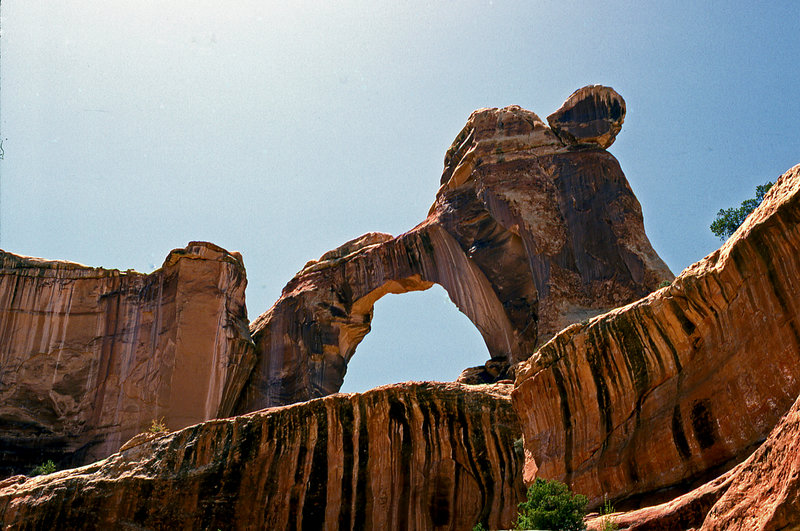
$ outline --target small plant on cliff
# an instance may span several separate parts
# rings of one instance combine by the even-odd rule
[[[148,431],[154,434],[164,434],[169,432],[164,421],[163,417],[160,419],[154,419],[152,422],[150,427]]]
[[[31,472],[31,476],[34,476],[50,474],[56,471],[56,465],[52,460],[48,460],[43,463],[35,467]]]
[[[772,181],[756,187],[756,197],[753,199],[748,199],[742,202],[739,208],[720,209],[714,222],[711,224],[710,229],[714,235],[724,241],[733,234],[755,208],[759,206],[768,190],[773,186]]]
[[[527,494],[527,501],[518,505],[517,529],[546,529],[564,531],[581,531],[587,528],[583,520],[586,513],[587,498],[579,494],[573,495],[565,484],[555,481],[548,481],[538,478],[529,488]]]
[[[473,527],[472,531],[488,531],[486,527],[481,523],[479,522]]]
[[[608,515],[615,513],[615,509],[609,500],[604,495],[604,503],[600,510],[600,514],[603,516],[602,521],[601,527],[601,531],[617,531],[618,527],[614,519]]]

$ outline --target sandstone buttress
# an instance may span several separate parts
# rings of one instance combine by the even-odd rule
[[[63,261],[50,261],[0,253],[0,462],[0,474],[30,470],[31,466],[50,458],[62,464],[81,464],[110,455],[120,444],[158,418],[174,429],[229,413],[253,361],[244,298],[246,279],[241,257],[206,242],[191,242],[187,248],[172,250],[161,268],[149,275],[128,271],[106,270]]]

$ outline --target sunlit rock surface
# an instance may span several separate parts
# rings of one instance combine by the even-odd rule
[[[151,274],[93,268],[70,262],[44,260],[0,252],[0,476],[29,469],[49,458],[62,465],[86,463],[116,451],[120,444],[159,418],[174,429],[229,413],[253,362],[244,298],[246,279],[241,257],[206,242],[191,242],[187,248],[172,250],[161,268]]]
[[[14,477],[0,484],[0,523],[14,528],[49,529],[364,529],[470,529],[479,521],[491,529],[510,528],[525,490],[521,478],[522,458],[515,452],[513,441],[521,435],[509,397],[511,385],[467,386],[459,384],[413,383],[380,387],[364,394],[340,395],[228,419],[209,421],[135,446],[92,465],[35,478]]]
[[[766,196],[763,203],[719,250],[686,269],[672,284],[641,300],[562,331],[517,369],[513,399],[525,436],[527,481],[538,476],[563,480],[598,504],[605,494],[615,500],[684,484],[746,458],[766,437],[800,392],[800,165],[783,175]]]
[[[673,275],[652,248],[644,232],[641,208],[615,158],[597,145],[578,149],[562,141],[535,113],[515,106],[474,111],[446,154],[441,186],[426,220],[400,237],[371,232],[309,263],[287,285],[275,305],[251,324],[259,360],[236,410],[240,413],[327,395],[340,389],[348,362],[370,327],[374,303],[385,294],[428,289],[434,283],[442,285],[458,308],[478,327],[492,358],[483,366],[465,371],[460,381],[480,383],[512,378],[511,364],[526,359],[538,345],[566,326],[644,296]],[[624,114],[624,102],[612,89],[590,87],[590,95],[601,94],[588,114],[579,101],[571,120],[597,120],[599,115],[617,117],[611,129],[618,133]],[[603,110],[604,101],[613,107]]]

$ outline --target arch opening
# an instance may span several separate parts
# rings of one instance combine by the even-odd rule
[[[455,381],[465,368],[483,365],[489,357],[489,351],[480,332],[467,316],[461,313],[440,285],[434,284],[429,290],[405,293],[401,295],[389,294],[376,301],[370,331],[359,344],[354,356],[349,361],[340,392],[363,392],[381,385],[410,381]]]

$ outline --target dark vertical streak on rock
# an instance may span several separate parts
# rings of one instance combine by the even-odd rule
[[[751,236],[753,247],[766,268],[770,286],[781,309],[786,316],[794,315],[786,296],[785,291],[781,285],[780,278],[775,268],[769,248],[768,242],[766,240],[762,230],[754,230]],[[795,342],[796,347],[800,347],[800,334],[793,319],[789,319],[787,322],[792,332]]]
[[[366,511],[368,491],[368,469],[369,447],[369,435],[367,425],[366,413],[363,401],[359,401],[359,424],[358,447],[358,466],[356,488],[355,511],[353,525],[353,529],[359,530],[366,528]]]
[[[687,439],[683,428],[683,424],[680,406],[676,404],[673,411],[671,428],[672,428],[673,441],[679,453],[684,460],[688,460],[691,454]]]
[[[672,312],[678,320],[687,337],[692,335],[695,331],[696,327],[693,322],[688,319],[683,310],[677,302],[673,299],[668,299],[669,305]]]
[[[636,330],[634,321],[628,314],[620,314],[617,320],[616,325],[611,331],[617,340],[624,356],[627,368],[636,388],[637,395],[637,399],[640,399],[649,386],[649,377],[647,367],[647,363],[644,354],[644,347]]]
[[[601,349],[603,345],[601,339],[598,335],[597,327],[591,327],[589,333],[589,340],[591,347],[587,350],[586,355],[596,390],[596,398],[601,422],[603,429],[604,438],[608,437],[612,430],[612,419],[609,392],[604,377],[601,354],[606,349]],[[566,390],[564,383],[563,375],[554,369],[554,376],[559,387],[559,394],[562,394],[562,387],[564,390],[561,400],[562,406],[562,417],[564,414],[564,405],[566,402]],[[569,410],[567,405],[567,415],[564,420],[565,427],[568,427],[568,431],[570,442],[568,446],[571,453],[571,418],[569,418]]]
[[[571,482],[573,445],[571,419],[571,414],[569,406],[568,397],[563,376],[559,368],[554,365],[552,369],[554,379],[559,394],[562,417],[562,421],[564,428],[565,440],[564,451],[565,481],[568,485]]]
[[[269,470],[266,476],[266,494],[265,499],[270,500],[277,499],[278,482],[273,479],[278,477],[277,475],[278,467],[283,464],[284,445],[285,443],[284,439],[287,435],[285,429],[276,430],[275,423],[268,423],[269,428],[265,439],[272,442],[273,446],[272,458],[269,465]]]
[[[394,431],[393,422],[400,426],[400,453],[401,461],[400,465],[401,469],[399,474],[401,478],[401,483],[399,486],[399,501],[397,505],[398,520],[397,523],[399,529],[408,529],[408,518],[410,513],[409,502],[411,491],[411,457],[413,449],[411,428],[407,418],[407,407],[403,402],[393,397],[389,397],[389,421],[390,440]]]
[[[495,489],[491,471],[491,466],[488,460],[487,440],[483,425],[479,422],[470,422],[464,412],[473,408],[464,403],[463,397],[458,397],[459,404],[458,411],[459,421],[466,431],[469,456],[471,457],[470,461],[473,465],[473,472],[481,490],[483,508],[479,517],[479,521],[484,521],[488,516],[494,499]]]
[[[672,356],[677,372],[681,372],[683,367],[682,366],[677,350],[662,326],[661,325],[661,321],[654,316],[651,308],[647,306],[645,313],[647,320],[654,326],[660,337],[664,345],[666,345]]]
[[[499,475],[501,479],[505,479],[512,466],[507,466],[509,454],[508,455],[509,450],[513,451],[513,449],[509,448],[507,444],[502,444],[499,436],[498,435],[498,430],[494,424],[490,424],[488,427],[491,438],[497,452],[498,460],[496,464]],[[491,415],[496,418],[500,412],[493,410]]]
[[[691,420],[696,439],[703,450],[707,449],[713,446],[717,439],[714,427],[714,422],[710,410],[710,401],[705,399],[693,403],[691,411]]]
[[[327,409],[323,402],[317,402],[314,413],[317,425],[317,436],[313,451],[310,475],[307,481],[307,488],[303,508],[302,527],[304,531],[322,528],[325,520],[325,512],[327,500],[328,456],[327,440],[328,436],[328,428]]]
[[[307,450],[306,446],[309,436],[308,422],[305,418],[301,428],[296,434],[296,437],[299,442],[294,478],[294,485],[291,490],[289,505],[289,512],[287,529],[297,529],[298,506],[300,503],[300,498],[301,490],[305,484],[304,472]]]
[[[342,441],[343,465],[341,491],[341,503],[338,527],[341,531],[351,529],[352,519],[353,483],[354,447],[354,414],[352,402],[346,400],[341,403],[339,415],[342,431]]]

